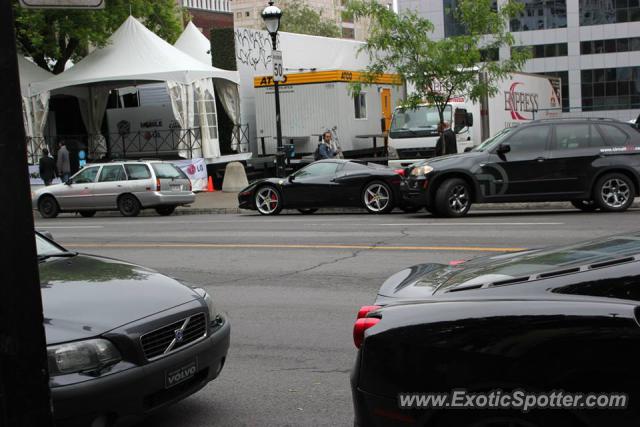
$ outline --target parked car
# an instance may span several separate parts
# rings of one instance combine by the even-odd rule
[[[397,206],[414,212],[417,208],[402,205],[399,187],[404,170],[394,170],[380,165],[349,160],[333,159],[316,161],[285,178],[271,178],[256,180],[238,194],[239,208],[256,210],[262,215],[276,215],[283,209],[296,209],[305,214],[310,214],[323,207],[362,207],[372,214],[385,214],[390,212]]]
[[[43,218],[54,218],[61,212],[78,212],[85,217],[93,217],[97,211],[118,210],[124,216],[130,217],[137,216],[141,209],[153,208],[161,215],[171,215],[177,206],[186,205],[194,202],[195,198],[189,178],[178,168],[171,163],[156,161],[125,161],[100,164],[89,164],[76,173],[67,182],[40,188],[32,194],[33,209],[38,210]]]
[[[226,360],[230,337],[230,325],[225,315],[217,309],[211,296],[203,289],[190,287],[150,269],[112,259],[71,252],[36,232],[50,379],[56,425],[117,425],[141,418],[158,408],[178,401],[196,392],[220,374]]]
[[[469,152],[430,159],[411,166],[407,172],[407,181],[401,186],[404,202],[423,206],[436,215],[454,217],[465,216],[473,203],[570,201],[575,207],[584,211],[600,210],[618,213],[629,208],[640,191],[640,131],[625,123],[609,119],[554,119],[533,121],[513,128],[507,128]]]
[[[639,398],[640,370],[636,369],[640,354],[640,232],[558,247],[491,256],[460,263],[417,265],[391,276],[381,287],[374,305],[360,308],[354,328],[354,341],[359,350],[351,380],[357,426],[415,425],[444,427],[485,426],[518,426],[522,427],[640,425]],[[459,390],[474,392],[502,390],[505,394],[518,389],[536,393],[563,390],[568,392],[599,393],[617,392],[630,393],[627,409],[565,409],[521,411],[504,409],[462,410],[429,408],[399,409],[399,393],[410,392],[426,393]]]

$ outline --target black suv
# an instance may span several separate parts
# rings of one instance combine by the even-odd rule
[[[609,119],[581,119],[534,120],[516,127],[504,129],[469,152],[425,160],[408,167],[401,188],[405,202],[424,207],[433,214],[450,217],[465,216],[472,203],[569,201],[577,208],[587,212],[601,209],[605,211],[624,211],[632,204],[640,189],[640,132],[631,124]]]

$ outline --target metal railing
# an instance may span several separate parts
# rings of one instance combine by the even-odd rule
[[[192,158],[197,155],[201,155],[202,145],[200,128],[185,130],[179,129],[139,131],[126,133],[114,133],[103,135],[103,148],[93,144],[92,151],[88,152],[88,160],[97,160],[131,158],[150,156],[161,158],[176,158],[180,157]],[[37,164],[42,154],[42,149],[47,148],[52,155],[56,153],[59,142],[65,141],[70,151],[87,151],[92,135],[81,134],[83,135],[49,135],[37,138],[28,136],[27,141],[28,160],[32,164]],[[231,133],[232,145],[236,144],[239,152],[249,152],[249,124],[235,125]]]
[[[200,129],[171,129],[167,130],[155,130],[132,132],[125,134],[107,134],[107,150],[104,154],[94,150],[94,156],[101,154],[110,158],[126,158],[152,155],[156,157],[169,157],[176,156],[181,153],[189,158],[193,157],[195,150],[200,151],[202,147],[201,134]]]

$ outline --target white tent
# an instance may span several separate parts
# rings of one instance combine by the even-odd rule
[[[42,81],[52,78],[53,74],[44,70],[35,64],[18,54],[18,63],[23,111],[23,118],[26,137],[32,137],[35,135],[42,135],[46,121],[46,117],[48,113],[48,103],[49,99],[48,92],[38,96],[29,97],[29,84]],[[33,137],[29,148],[29,152],[38,156],[40,149],[45,147],[43,140],[33,141]],[[29,160],[35,162],[35,156]]]
[[[185,29],[174,45],[178,49],[205,64],[211,64],[212,62],[210,41],[202,34],[192,22],[189,22]],[[240,98],[238,85],[227,80],[215,79],[215,88],[219,96],[224,109],[234,125],[238,125],[240,121]],[[233,150],[237,150],[241,147],[238,146],[239,138],[235,138],[231,147]]]
[[[130,16],[112,35],[105,46],[96,50],[68,70],[43,82],[31,83],[29,93],[33,96],[47,92],[73,94],[79,98],[81,111],[88,132],[92,137],[89,143],[89,153],[106,149],[100,130],[110,89],[127,85],[160,81],[166,81],[176,119],[185,130],[194,128],[194,114],[201,116],[200,125],[201,129],[202,153],[196,153],[197,157],[216,157],[220,155],[217,133],[209,134],[206,121],[208,117],[215,117],[214,89],[210,79],[226,81],[236,85],[239,81],[238,72],[218,69],[199,61],[174,47],[150,31],[136,19]],[[181,154],[186,155],[186,147],[181,146]]]

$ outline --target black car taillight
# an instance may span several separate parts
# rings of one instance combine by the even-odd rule
[[[380,308],[381,308],[381,306],[375,305],[369,305],[367,306],[362,306],[359,310],[357,315],[357,319],[365,318],[368,313],[372,311],[374,311]]]
[[[354,325],[353,332],[353,337],[356,348],[360,348],[362,343],[364,339],[364,334],[366,330],[372,327],[378,323],[382,319],[371,317],[366,317],[369,313],[378,309],[382,306],[372,305],[361,307],[358,312],[356,321]]]
[[[377,318],[360,318],[362,319],[357,319],[354,325],[353,334],[354,343],[356,348],[360,348],[364,339],[364,334],[366,330],[376,325],[381,319]]]

